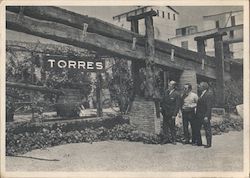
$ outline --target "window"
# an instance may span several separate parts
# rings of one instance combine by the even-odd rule
[[[235,16],[231,16],[231,26],[235,26]]]
[[[182,36],[185,36],[186,34],[186,28],[182,28],[181,30]]]
[[[165,13],[166,12],[162,11],[162,18],[165,18]]]
[[[188,41],[182,41],[181,43],[181,47],[185,49],[188,49]]]
[[[175,20],[175,14],[173,14],[173,20]]]
[[[176,36],[181,36],[182,34],[182,30],[180,29],[176,29]]]
[[[216,21],[216,28],[219,28],[219,21]]]
[[[170,13],[168,13],[168,19],[170,19]]]
[[[207,46],[207,40],[204,40],[204,44],[206,48]]]

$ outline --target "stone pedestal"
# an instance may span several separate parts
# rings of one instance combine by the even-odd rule
[[[159,134],[161,129],[161,119],[159,118],[157,118],[156,111],[155,102],[151,100],[147,100],[143,98],[135,98],[134,102],[133,103],[131,111],[129,114],[130,124],[135,126],[139,132],[143,132],[155,134]]]

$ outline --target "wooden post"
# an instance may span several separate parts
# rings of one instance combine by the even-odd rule
[[[139,72],[141,62],[136,60],[132,60],[131,66],[132,70],[130,71],[132,71],[132,75],[134,87],[134,97],[139,95],[140,89]],[[136,19],[132,19],[131,22],[131,31],[137,33],[139,32],[138,24],[138,20]]]
[[[215,35],[214,40],[215,49],[215,53],[216,73],[216,95],[217,103],[218,107],[224,107],[225,94],[224,93],[224,57],[223,46],[222,35],[218,34],[219,35]]]
[[[148,94],[147,98],[148,97],[155,100],[156,116],[158,118],[160,118],[160,105],[159,96],[157,96],[157,89],[155,86],[154,82],[156,82],[155,76],[154,73],[155,67],[154,63],[155,47],[154,33],[153,18],[152,16],[147,16],[145,17],[146,35],[146,77],[146,83]]]
[[[164,89],[165,91],[168,87],[169,79],[169,72],[168,71],[164,71],[163,74],[163,81]]]
[[[132,19],[131,22],[131,31],[137,33],[139,33],[138,22],[138,20],[136,19]]]
[[[98,117],[102,117],[103,116],[102,107],[102,92],[101,94],[102,86],[102,78],[101,73],[97,72],[96,78],[97,80],[96,93],[97,109],[97,115]]]
[[[34,102],[35,93],[32,89],[31,94],[31,104],[32,102],[31,107],[32,116],[31,120],[34,121],[35,121],[35,112],[34,114],[35,110],[35,105],[34,107],[35,103],[34,105],[35,100]],[[31,66],[31,80],[33,84],[34,82],[34,78],[35,68],[33,63]]]
[[[148,95],[147,97],[152,98],[154,97],[154,79],[153,70],[154,60],[155,50],[154,35],[153,18],[152,16],[147,16],[145,17],[146,35],[146,83]]]
[[[202,40],[197,40],[197,51],[202,54],[205,55],[206,54],[205,47],[205,41],[201,39]]]
[[[224,59],[227,60],[229,59],[232,58],[230,50],[229,43],[223,43]]]

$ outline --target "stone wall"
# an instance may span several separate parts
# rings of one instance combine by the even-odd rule
[[[155,102],[153,101],[146,100],[142,98],[135,98],[134,102],[133,103],[132,108],[129,114],[130,124],[135,126],[136,127],[138,131],[150,133],[159,134],[161,129],[161,119],[156,117],[156,113]]]

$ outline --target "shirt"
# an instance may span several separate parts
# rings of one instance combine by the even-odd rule
[[[200,98],[204,95],[207,90],[204,90],[201,95]]]
[[[171,94],[174,90],[173,88],[169,93],[170,96]]]
[[[198,98],[197,94],[196,94],[192,92],[190,92],[184,99],[182,108],[184,111],[187,110],[193,109],[197,106]]]

